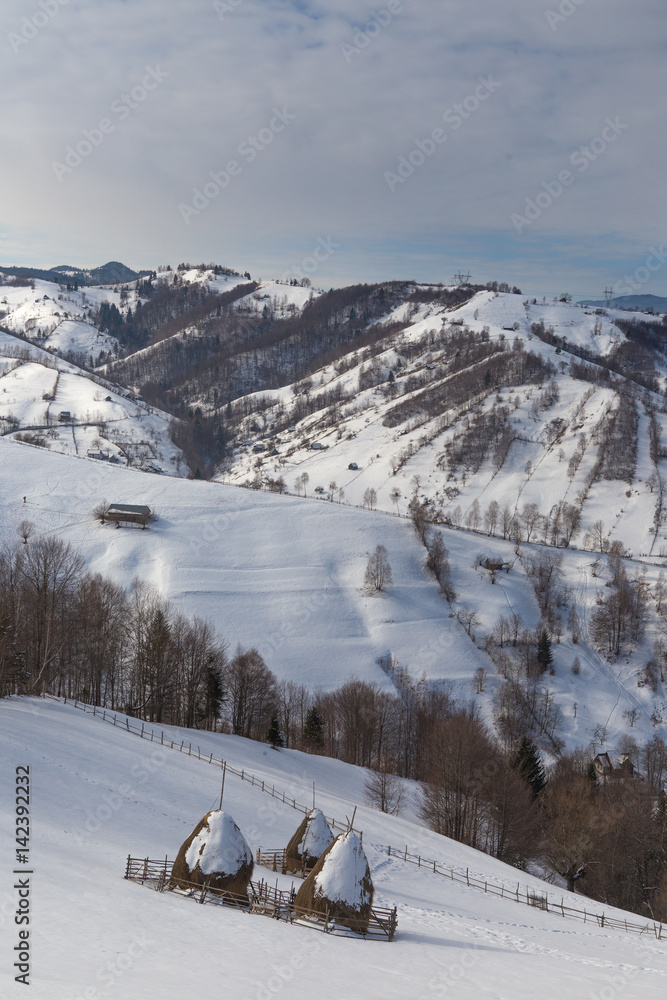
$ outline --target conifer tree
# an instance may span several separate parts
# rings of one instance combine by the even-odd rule
[[[538,749],[529,737],[524,735],[514,753],[511,760],[511,766],[515,769],[530,788],[536,799],[546,786],[546,778],[541,758]]]
[[[303,738],[305,743],[309,746],[316,749],[321,749],[324,744],[324,723],[316,707],[312,707],[307,713],[303,732]]]
[[[543,629],[538,637],[537,654],[537,663],[541,673],[545,673],[551,670],[553,663],[553,654],[551,648],[551,641],[546,629]]]
[[[284,737],[282,733],[278,719],[274,716],[271,721],[271,723],[266,736],[266,741],[271,744],[274,749],[283,748],[285,745]]]

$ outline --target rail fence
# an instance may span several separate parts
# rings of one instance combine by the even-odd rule
[[[286,849],[270,850],[263,850],[259,848],[256,853],[256,863],[259,865],[275,872],[279,872],[283,874],[293,874],[302,878],[306,878],[313,868],[306,866],[304,862],[293,858],[288,859]]]
[[[254,774],[244,769],[239,770],[234,768],[223,759],[201,751],[200,747],[184,741],[179,742],[165,738],[164,731],[157,733],[142,721],[140,726],[131,724],[128,717],[119,720],[116,714],[110,711],[73,700],[49,695],[48,697],[71,706],[114,726],[168,749],[172,749],[217,767],[250,783],[262,791],[292,808],[306,815],[311,811],[312,806],[306,806],[265,780],[257,778]],[[354,828],[347,822],[342,822],[327,816],[326,820],[331,828],[344,833],[353,828],[363,840],[363,832]]]
[[[645,923],[636,923],[586,909],[580,909],[564,904],[564,897],[558,902],[547,894],[526,887],[522,889],[519,882],[514,890],[500,883],[496,883],[471,876],[468,868],[464,873],[441,865],[437,862],[409,852],[406,846],[405,850],[388,846],[387,851],[389,856],[417,866],[454,882],[478,889],[490,894],[563,916],[581,920],[585,923],[595,923],[598,927],[622,930],[629,933],[646,934],[653,936],[658,940],[663,940],[663,926],[661,922],[649,921]]]
[[[564,903],[564,896],[559,901],[528,887],[521,888],[519,882],[514,890],[505,885],[471,876],[468,868],[464,873],[434,860],[409,851],[389,845],[383,847],[389,856],[420,867],[431,873],[484,892],[562,916],[580,920],[585,923],[594,923],[599,927],[652,936],[661,941],[667,938],[667,930],[662,922],[650,921],[639,923],[605,915],[594,910],[576,908]],[[93,706],[49,695],[53,700],[62,701],[117,727],[165,747],[179,751],[219,767],[227,767],[228,771],[296,810],[307,814],[310,809],[266,782],[257,778],[249,772],[233,768],[212,754],[202,754],[199,747],[193,748],[192,744],[165,739],[162,730],[158,736],[142,722],[141,727],[130,725],[128,717],[124,722],[114,714]],[[281,870],[283,851],[260,852],[269,862],[266,866],[275,871]],[[349,824],[327,817],[330,827],[345,833],[349,828]],[[356,831],[363,837],[362,831]]]
[[[304,907],[297,907],[295,903],[296,890],[284,891],[270,885],[263,880],[249,883],[247,894],[234,893],[179,879],[177,885],[171,883],[173,863],[166,858],[162,860],[133,858],[128,855],[124,878],[149,887],[160,892],[169,891],[193,899],[201,904],[211,904],[232,907],[247,913],[264,916],[317,929],[325,933],[347,936],[355,936],[373,940],[393,941],[397,928],[397,910],[373,907],[365,930],[354,931],[337,921],[328,909],[323,913]]]

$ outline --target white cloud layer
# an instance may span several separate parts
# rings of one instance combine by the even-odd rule
[[[328,236],[341,246],[314,278],[321,285],[395,277],[447,280],[458,267],[472,270],[474,278],[515,281],[529,291],[592,294],[640,265],[650,248],[666,243],[664,169],[667,140],[664,121],[666,19],[662,0],[473,0],[380,0],[372,6],[350,0],[195,0],[167,3],[148,0],[4,0],[0,21],[4,57],[0,65],[4,126],[0,140],[2,187],[0,263],[95,265],[114,257],[137,267],[184,260],[215,260],[268,276],[283,272]],[[644,291],[667,294],[667,269],[657,273]]]

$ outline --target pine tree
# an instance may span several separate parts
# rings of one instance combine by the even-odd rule
[[[317,709],[314,707],[308,710],[304,726],[303,735],[304,741],[307,745],[316,749],[321,749],[324,744],[324,723]]]
[[[537,649],[537,663],[541,673],[545,673],[551,670],[553,663],[553,654],[551,648],[551,641],[545,628],[539,634]]]
[[[271,723],[266,735],[266,741],[271,744],[274,749],[283,748],[285,745],[284,737],[280,728],[278,719],[274,716],[271,721]]]
[[[515,769],[530,788],[536,799],[546,786],[546,778],[541,758],[538,749],[529,737],[524,736],[521,740],[511,759],[511,766]]]

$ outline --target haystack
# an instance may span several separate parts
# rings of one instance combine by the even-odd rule
[[[220,809],[207,813],[181,847],[173,866],[170,882],[171,887],[190,888],[192,884],[209,887],[213,890],[224,890],[241,896],[246,895],[253,869],[253,859],[252,852],[243,835],[231,816]]]
[[[338,836],[321,857],[297,893],[294,906],[309,910],[330,918],[358,933],[363,934],[367,931],[374,893],[369,866],[360,838],[353,830]]]
[[[321,856],[335,838],[321,810],[313,809],[305,817],[288,844],[286,850],[286,866],[288,871],[297,871],[306,868],[313,868]]]

